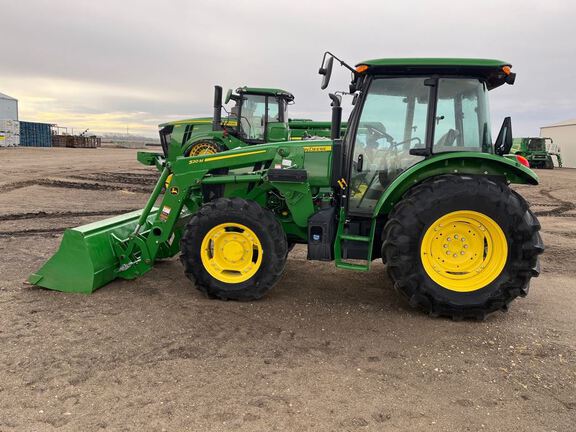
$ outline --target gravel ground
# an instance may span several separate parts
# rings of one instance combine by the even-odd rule
[[[57,249],[63,229],[142,207],[155,179],[155,170],[138,165],[133,149],[44,149],[22,148],[0,150],[0,347],[0,431],[202,430],[285,431],[314,430],[379,431],[383,430],[470,431],[576,431],[576,281],[576,170],[539,171],[542,182],[538,187],[518,186],[539,216],[547,249],[542,258],[543,275],[533,281],[529,297],[514,302],[508,313],[496,313],[481,323],[432,319],[410,308],[393,289],[380,262],[368,274],[335,269],[332,264],[305,261],[305,248],[297,247],[290,255],[283,278],[265,299],[252,303],[222,302],[205,299],[185,277],[178,259],[161,262],[150,273],[135,281],[116,281],[91,295],[62,294],[29,286],[22,282]]]

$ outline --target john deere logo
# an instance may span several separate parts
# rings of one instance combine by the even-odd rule
[[[176,187],[171,187],[170,189],[170,193],[173,195],[177,195],[179,193],[179,189]]]

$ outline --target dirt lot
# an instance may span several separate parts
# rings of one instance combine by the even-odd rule
[[[519,187],[540,217],[547,249],[542,260],[543,274],[533,282],[529,297],[514,302],[508,314],[498,313],[479,323],[432,319],[408,307],[392,288],[381,263],[376,263],[370,274],[337,270],[330,264],[306,262],[304,248],[292,251],[284,277],[266,299],[253,303],[211,301],[202,296],[185,277],[177,259],[161,263],[150,273],[136,281],[116,281],[89,296],[46,291],[24,284],[23,280],[57,249],[63,229],[142,207],[155,178],[154,171],[136,163],[134,150],[110,149],[1,149],[0,154],[0,393],[0,431],[193,430],[295,431],[299,430],[576,431],[576,182],[576,170],[539,171],[543,183],[538,187]]]

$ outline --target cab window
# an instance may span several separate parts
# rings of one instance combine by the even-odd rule
[[[242,104],[240,112],[240,133],[242,137],[248,140],[253,140],[264,141],[265,129],[264,127],[266,112],[266,96],[256,95],[243,95]]]
[[[435,121],[434,143],[433,152],[464,151],[492,152],[492,149],[486,90],[485,84],[476,79],[450,78],[440,78],[438,84],[438,98]]]
[[[375,79],[370,86],[362,110],[355,138],[350,183],[349,212],[362,214],[371,213],[378,200],[386,188],[401,172],[421,160],[421,156],[410,155],[410,149],[425,147],[427,113],[430,88],[425,85],[425,77],[421,78],[387,78]]]
[[[280,113],[278,101],[276,97],[268,97],[268,122],[280,122]]]
[[[281,122],[281,114],[279,104],[277,98],[272,96],[256,95],[243,95],[240,117],[240,135],[245,139],[251,141],[257,141],[264,142],[266,139],[266,125],[271,122]]]

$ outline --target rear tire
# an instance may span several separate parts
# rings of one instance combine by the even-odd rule
[[[531,278],[538,276],[540,270],[538,256],[543,250],[543,243],[539,234],[540,224],[522,197],[504,184],[481,177],[446,175],[434,178],[412,188],[394,208],[384,228],[383,258],[395,288],[409,300],[411,306],[420,308],[434,316],[447,316],[457,319],[467,318],[482,319],[488,314],[497,310],[506,310],[509,303],[517,297],[527,295]],[[453,233],[462,228],[468,239],[456,237]]]
[[[193,281],[198,289],[210,297],[227,300],[253,300],[261,298],[271,289],[280,277],[285,265],[288,249],[286,237],[281,225],[270,211],[262,208],[257,203],[239,198],[220,198],[204,205],[189,222],[181,241],[181,261],[184,266],[187,277]]]
[[[185,152],[185,157],[194,156],[209,155],[218,153],[227,150],[225,146],[218,142],[213,140],[201,140],[193,143]]]

